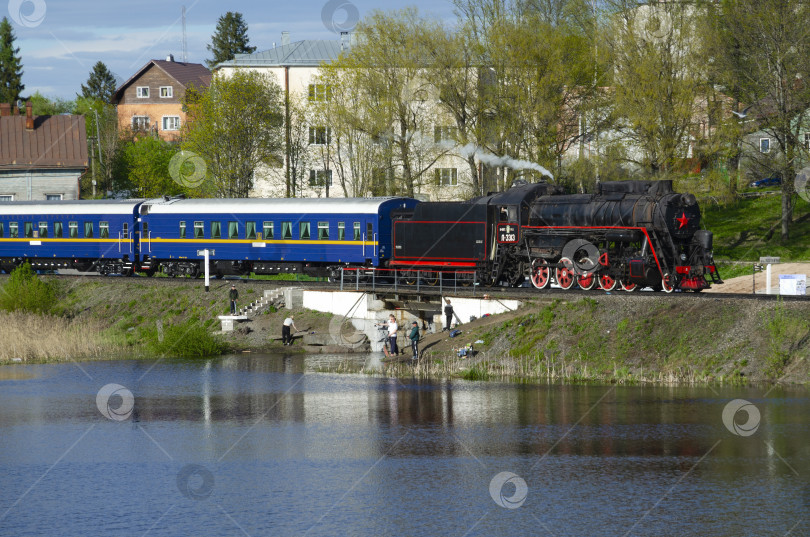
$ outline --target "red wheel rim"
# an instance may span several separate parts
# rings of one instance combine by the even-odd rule
[[[633,283],[628,283],[626,284],[622,281],[621,286],[624,291],[631,292],[635,291],[637,288],[637,284]]]
[[[578,276],[577,282],[579,286],[584,290],[590,290],[593,286],[595,281],[595,277],[592,273],[587,275]]]
[[[575,274],[573,270],[572,271],[573,265],[569,258],[562,258],[559,262],[561,266],[555,269],[555,275],[557,283],[561,288],[566,290],[571,288],[575,280]]]
[[[600,286],[603,290],[610,291],[614,289],[616,285],[616,280],[608,275],[601,275],[599,279]]]
[[[672,293],[674,289],[674,288],[669,282],[669,275],[665,275],[662,279],[662,288],[664,292],[668,293]]]
[[[545,260],[535,260],[535,266],[532,272],[532,278],[531,276],[532,283],[536,288],[541,289],[545,288],[548,284],[550,279],[550,270]]]

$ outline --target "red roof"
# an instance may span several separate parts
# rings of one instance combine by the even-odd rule
[[[33,118],[34,130],[26,130],[26,115],[0,116],[0,169],[22,170],[36,168],[86,168],[88,164],[88,152],[84,116],[76,115],[39,116]]]

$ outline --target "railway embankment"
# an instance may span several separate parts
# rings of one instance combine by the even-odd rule
[[[554,380],[621,382],[766,382],[807,383],[810,379],[810,301],[757,300],[724,296],[667,295],[648,293],[573,294],[532,298],[519,310],[463,323],[458,336],[451,338],[447,332],[426,335],[422,342],[423,356],[418,366],[396,363],[385,365],[385,374],[459,377],[469,379]],[[113,279],[81,278],[53,280],[54,304],[42,312],[5,312],[0,314],[0,362],[110,359],[139,357],[208,355],[229,352],[306,352],[300,342],[284,348],[279,341],[281,324],[288,311],[268,307],[229,334],[218,334],[218,316],[227,313],[230,281],[213,281],[208,293],[200,280],[164,281],[143,278]],[[295,325],[303,332],[328,333],[332,315],[306,310],[295,311]],[[242,304],[259,296],[265,285],[237,284]],[[9,276],[0,277],[1,295],[7,293]],[[458,348],[472,344],[473,351],[459,358]]]

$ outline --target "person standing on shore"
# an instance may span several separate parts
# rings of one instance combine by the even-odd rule
[[[445,326],[442,330],[450,330],[452,325],[452,321],[454,312],[453,307],[449,298],[446,301],[446,305],[444,311],[446,317],[446,321]]]
[[[288,316],[283,322],[282,331],[282,341],[283,345],[291,345],[293,340],[291,332],[291,329],[293,329],[297,332],[298,331],[294,324],[293,315]]]
[[[391,354],[395,356],[399,354],[397,343],[397,335],[398,327],[395,316],[393,314],[389,316],[388,330],[388,334]]]
[[[231,314],[234,315],[236,314],[236,302],[238,298],[238,292],[235,285],[232,284],[229,295]]]
[[[409,336],[413,353],[413,360],[417,360],[419,356],[418,344],[420,337],[418,325],[417,321],[412,321],[412,328]]]

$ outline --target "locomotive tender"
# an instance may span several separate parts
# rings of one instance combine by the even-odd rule
[[[247,199],[191,200],[176,198],[116,201],[7,202],[0,204],[0,269],[7,271],[26,261],[38,269],[72,268],[105,274],[161,271],[172,276],[198,276],[203,269],[198,250],[211,251],[210,270],[215,275],[299,273],[335,277],[341,268],[392,269],[409,284],[420,278],[431,285],[443,278],[454,278],[462,284],[520,285],[528,279],[538,289],[546,288],[553,281],[566,290],[572,287],[634,290],[648,286],[669,292],[675,289],[699,291],[721,281],[712,260],[712,233],[700,229],[700,210],[693,195],[673,193],[671,181],[623,181],[599,184],[595,194],[564,195],[554,186],[545,183],[519,184],[506,191],[463,202],[422,202],[407,198]]]

